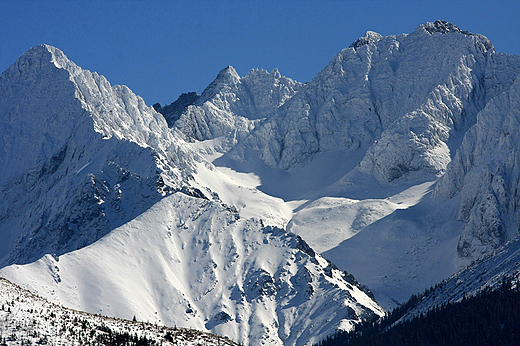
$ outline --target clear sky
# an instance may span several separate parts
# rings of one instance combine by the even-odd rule
[[[407,1],[348,0],[294,1],[245,1],[161,1],[155,0],[51,1],[0,0],[0,71],[3,71],[32,46],[44,43],[60,48],[69,58],[80,66],[103,75],[113,84],[124,84],[143,97],[148,105],[158,102],[164,105],[173,102],[181,92],[195,91],[199,93],[213,80],[222,68],[232,64],[242,77],[252,68],[279,69],[281,74],[301,82],[308,81],[327,64],[338,51],[348,46],[368,30],[376,31],[385,36],[411,32],[422,23],[441,19],[453,22],[462,29],[487,36],[500,52],[520,54],[520,0]]]

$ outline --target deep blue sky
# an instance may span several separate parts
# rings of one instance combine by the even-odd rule
[[[262,68],[270,71],[277,66],[283,75],[302,82],[308,81],[327,64],[338,51],[348,46],[368,30],[380,32],[383,36],[411,32],[420,24],[441,19],[453,22],[462,29],[486,35],[500,52],[520,54],[520,0],[482,1],[478,0],[450,1],[344,1],[336,0],[308,1],[244,1],[123,1],[119,0],[91,1],[46,1],[0,0],[0,71],[3,71],[28,49],[37,44],[46,43],[60,48],[72,60],[82,67],[106,76],[112,84],[125,84],[144,99],[148,105],[158,102],[164,104],[173,102],[181,92],[196,91],[200,93],[215,77],[222,68],[232,64],[242,77],[252,68]]]

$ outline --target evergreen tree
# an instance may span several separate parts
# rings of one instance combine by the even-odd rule
[[[497,290],[486,289],[474,297],[465,297],[459,302],[437,306],[427,313],[407,321],[395,324],[403,315],[418,303],[418,297],[414,296],[406,303],[396,309],[389,315],[377,321],[368,321],[358,326],[351,333],[339,332],[319,343],[318,346],[359,345],[368,346],[375,345],[502,345],[520,345],[520,289],[514,287],[510,281],[504,281]]]

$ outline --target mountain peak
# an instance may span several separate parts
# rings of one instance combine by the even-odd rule
[[[51,52],[54,47],[47,44],[39,44],[27,50],[25,54],[35,54],[33,55],[47,53]]]
[[[35,46],[34,46],[26,51],[22,56],[29,56],[48,55],[50,52],[52,55],[53,51],[60,50],[48,44],[40,44]]]
[[[483,51],[494,50],[494,48],[491,42],[488,38],[483,35],[479,34],[475,34],[465,30],[462,30],[454,24],[450,22],[443,20],[437,20],[434,22],[428,22],[419,26],[418,29],[424,29],[428,34],[432,35],[435,33],[445,34],[452,33],[458,33],[463,34],[467,36],[472,36],[476,41],[474,42],[482,46]]]
[[[454,24],[450,22],[443,20],[437,20],[434,22],[428,22],[420,26],[425,29],[429,34],[439,33],[443,34],[450,33],[462,33],[466,35],[472,35],[470,32],[462,30]]]
[[[51,50],[51,46],[43,44],[32,47],[28,50],[20,57],[7,69],[2,73],[2,79],[11,79],[26,73],[31,70],[41,70],[44,66],[48,66],[53,60],[53,55]]]
[[[73,62],[71,62],[61,50],[53,46],[46,44],[41,44],[31,48],[25,53],[22,56],[19,60],[22,61],[29,61],[40,62],[41,66],[45,63],[53,63],[56,67],[70,70],[70,68],[77,67]],[[30,63],[31,65],[34,63]]]
[[[236,84],[240,81],[240,77],[236,71],[232,66],[228,66],[221,70],[218,74],[214,81],[204,90],[198,102],[202,103],[206,101],[212,97],[220,91],[223,87],[232,85]]]
[[[350,48],[354,48],[356,49],[362,46],[375,43],[384,37],[380,34],[372,31],[367,31],[364,36],[360,38],[354,42],[348,47]]]
[[[216,81],[228,83],[237,83],[240,78],[240,77],[236,71],[232,66],[227,66],[227,67],[221,70],[217,76]]]

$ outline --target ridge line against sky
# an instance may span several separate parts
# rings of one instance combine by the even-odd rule
[[[199,93],[213,80],[222,68],[232,65],[242,77],[254,68],[279,69],[281,74],[301,82],[309,81],[342,49],[347,47],[369,29],[385,36],[411,32],[421,24],[439,19],[451,21],[463,30],[482,34],[489,38],[498,52],[520,54],[520,1],[392,1],[345,1],[335,0],[313,1],[166,1],[150,0],[70,1],[0,0],[0,71],[4,71],[29,48],[42,43],[50,44],[62,50],[69,58],[80,66],[105,76],[113,84],[124,84],[143,97],[148,105],[158,102],[164,105],[173,102],[181,92],[195,91]]]

